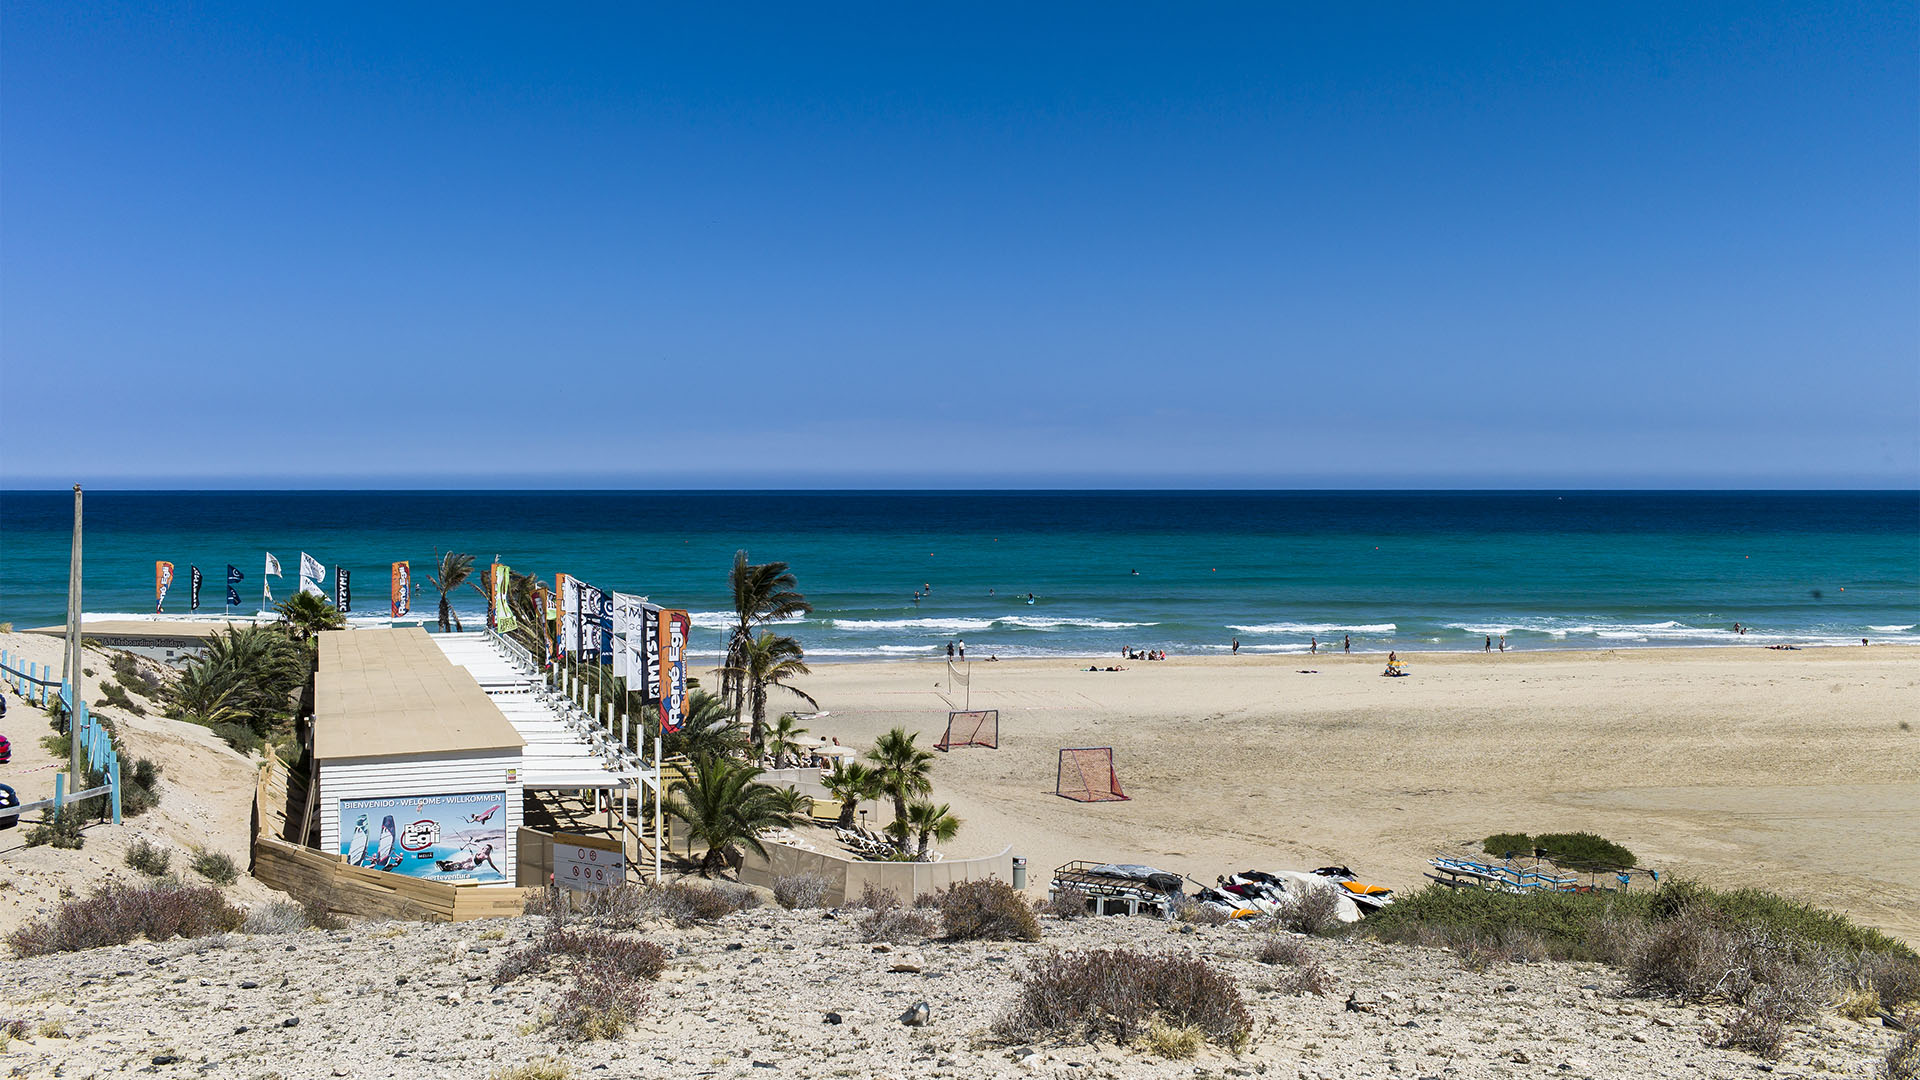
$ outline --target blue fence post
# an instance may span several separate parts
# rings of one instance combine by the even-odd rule
[[[119,826],[122,822],[122,792],[120,778],[120,765],[117,753],[112,753],[109,760],[109,776],[111,787],[111,804],[113,825]]]
[[[56,821],[62,815],[64,806],[64,789],[65,773],[55,773],[55,780],[54,807]]]

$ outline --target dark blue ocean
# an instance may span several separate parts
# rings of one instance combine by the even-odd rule
[[[414,563],[417,614],[435,608],[424,582],[439,550],[458,550],[550,577],[558,571],[694,612],[696,652],[716,651],[728,603],[726,575],[735,548],[791,563],[816,615],[788,627],[817,659],[926,657],[961,637],[973,656],[1108,655],[1127,645],[1185,653],[1225,651],[1235,637],[1251,652],[1292,652],[1350,637],[1356,650],[1479,649],[1489,633],[1520,649],[1730,644],[1735,621],[1752,627],[1743,644],[1920,642],[1920,493],[1346,492],[96,492],[86,495],[85,609],[92,614],[152,612],[154,560],[178,564],[167,613],[185,613],[189,564],[206,573],[201,612],[221,612],[227,563],[241,568],[245,612],[259,608],[263,553],[274,552],[288,574],[271,582],[277,598],[291,594],[300,552],[351,570],[356,614],[384,614],[391,561]],[[68,493],[0,492],[0,619],[30,627],[63,619],[71,513]],[[485,602],[470,588],[455,597],[461,611],[478,616]]]

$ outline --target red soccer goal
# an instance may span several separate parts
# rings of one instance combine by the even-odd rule
[[[1113,763],[1112,747],[1060,749],[1056,794],[1076,801],[1091,802],[1128,800],[1121,787]]]
[[[976,746],[997,749],[998,719],[997,710],[950,711],[946,732],[934,748],[945,752],[957,747]]]

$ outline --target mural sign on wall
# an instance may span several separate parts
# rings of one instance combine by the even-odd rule
[[[507,862],[505,795],[502,791],[387,798],[339,800],[340,852],[352,865],[441,882],[506,882],[512,869]]]

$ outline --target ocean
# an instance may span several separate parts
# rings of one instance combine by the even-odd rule
[[[557,571],[693,612],[695,655],[717,654],[728,618],[727,570],[737,547],[757,561],[789,561],[816,612],[786,627],[817,660],[930,657],[963,639],[971,657],[1110,656],[1127,647],[1194,653],[1296,653],[1350,642],[1357,652],[1481,649],[1488,634],[1520,650],[1745,644],[1920,643],[1920,492],[490,492],[98,492],[86,494],[85,609],[90,613],[152,612],[155,559],[178,566],[165,611],[186,613],[190,564],[205,574],[201,613],[224,611],[226,565],[240,568],[243,612],[259,609],[264,553],[273,552],[288,573],[270,582],[278,599],[293,593],[300,552],[351,570],[355,615],[385,613],[390,562],[412,561],[416,614],[432,614],[438,598],[425,584],[439,551],[456,550],[550,578]],[[0,619],[25,627],[63,621],[71,515],[67,492],[0,492]],[[454,597],[469,624],[485,611],[482,595],[468,587]]]

